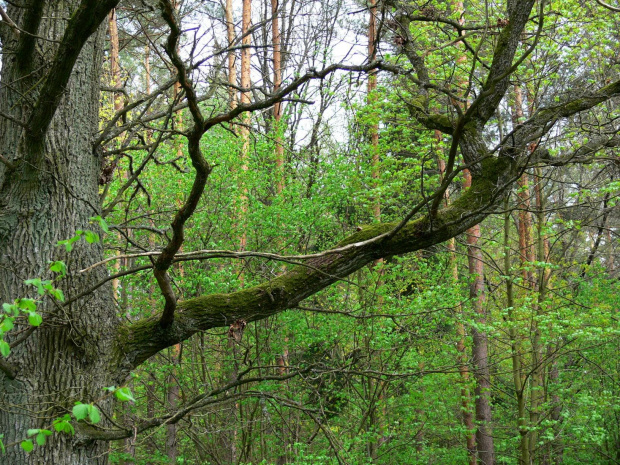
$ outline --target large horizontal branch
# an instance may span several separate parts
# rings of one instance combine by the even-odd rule
[[[500,149],[500,155],[505,156],[513,156],[529,143],[536,142],[556,124],[561,119],[570,117],[579,113],[590,109],[612,98],[620,95],[620,79],[593,92],[589,92],[585,95],[580,96],[576,98],[553,106],[541,108],[526,121],[516,127],[504,137],[496,149]],[[597,136],[596,141],[599,140]]]
[[[507,159],[489,159],[484,162],[484,174],[474,178],[472,187],[449,207],[440,211],[432,221],[427,216],[410,222],[393,235],[387,234],[396,227],[397,223],[370,225],[342,242],[337,246],[353,245],[350,249],[309,260],[305,264],[261,285],[228,294],[214,294],[184,301],[178,303],[174,321],[169,327],[163,328],[158,323],[159,317],[155,316],[121,328],[118,335],[119,369],[124,372],[131,370],[161,350],[188,338],[197,332],[216,327],[226,327],[239,320],[247,322],[256,321],[298,305],[301,301],[378,258],[411,252],[442,242],[463,232],[483,219],[488,213],[489,207],[499,200],[505,190],[504,179],[511,178],[513,164]],[[382,240],[369,240],[383,235]]]
[[[586,143],[576,149],[570,154],[558,157],[552,157],[547,149],[541,148],[537,148],[531,155],[530,165],[536,163],[541,163],[547,166],[551,166],[558,167],[570,164],[589,164],[597,160],[596,153],[605,148],[614,148],[620,146],[620,136],[616,135],[602,134],[592,138]]]

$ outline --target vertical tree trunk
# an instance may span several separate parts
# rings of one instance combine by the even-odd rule
[[[523,362],[519,337],[516,326],[516,319],[514,313],[515,305],[513,279],[511,270],[512,266],[511,255],[510,227],[511,217],[509,209],[509,198],[507,197],[505,202],[504,229],[504,274],[506,277],[506,306],[508,309],[509,335],[510,340],[513,382],[517,404],[517,419],[518,431],[520,436],[519,455],[519,465],[529,465],[530,460],[526,414],[526,401],[525,396],[522,370]]]
[[[378,144],[379,140],[378,127],[378,121],[373,121],[369,126],[371,159],[371,174],[373,181],[373,187],[376,188],[379,178],[379,155]],[[377,51],[377,26],[376,22],[377,6],[376,0],[370,0],[369,7],[368,48],[368,61],[371,62],[376,59]],[[377,85],[377,75],[375,70],[369,73],[367,87],[369,104],[373,105],[376,101],[375,93]],[[373,207],[373,213],[376,221],[380,221],[381,215],[381,201],[378,195],[374,198]]]
[[[522,442],[526,441],[529,448],[529,460],[533,462],[538,440],[537,428],[540,418],[542,405],[544,400],[544,379],[543,352],[541,342],[541,334],[536,316],[540,314],[540,308],[544,295],[544,289],[539,286],[543,283],[542,277],[537,284],[532,267],[535,259],[532,238],[532,217],[530,211],[530,199],[529,176],[524,172],[518,182],[519,216],[518,227],[520,257],[525,288],[534,292],[538,291],[538,300],[533,309],[534,313],[530,330],[532,350],[531,363],[531,371],[529,383],[530,410],[529,419],[530,427],[527,438],[522,437]],[[520,85],[514,85],[514,92],[515,99],[513,113],[513,126],[517,125],[524,119],[522,91]],[[543,261],[544,253],[540,252],[539,260]],[[526,459],[522,450],[522,460]],[[543,224],[539,224],[540,229]]]
[[[280,90],[282,79],[281,41],[278,13],[279,0],[271,0],[272,26],[273,65],[273,92],[275,93]],[[281,135],[282,102],[276,102],[273,108],[276,133],[275,142],[276,185],[276,193],[280,194],[284,187],[284,147]]]
[[[243,0],[242,21],[242,40],[240,85],[242,88],[240,102],[242,105],[249,104],[251,100],[251,42],[252,36],[250,32],[251,20],[251,0]],[[247,187],[245,182],[248,169],[248,164],[250,145],[250,132],[251,116],[249,112],[245,112],[242,117],[242,123],[240,127],[240,133],[242,141],[241,162],[241,171],[239,175],[241,196],[240,200],[241,206],[241,216],[244,220],[248,209]],[[239,250],[245,250],[247,243],[247,235],[243,227],[239,243]]]
[[[457,319],[456,327],[457,333],[457,345],[459,372],[461,379],[461,407],[463,420],[463,424],[467,430],[466,437],[466,446],[468,453],[469,465],[477,465],[475,434],[476,429],[471,410],[471,396],[469,387],[470,381],[470,375],[468,363],[468,358],[466,354],[466,332],[465,327],[461,321]],[[450,262],[453,280],[455,285],[459,282],[458,265],[456,258],[456,240],[453,238],[447,242],[447,247],[450,252]],[[441,179],[443,179],[446,167],[444,160],[439,157],[438,164]],[[450,195],[447,189],[444,196],[447,207],[450,203]],[[438,145],[441,140],[441,133],[436,130],[435,135]],[[459,303],[457,313],[462,316],[463,312],[463,306]]]
[[[468,453],[469,465],[477,465],[475,435],[476,428],[470,406],[471,402],[471,396],[469,388],[470,376],[468,364],[468,358],[466,354],[466,343],[465,345],[466,332],[465,327],[461,321],[457,320],[456,326],[457,332],[457,345],[459,372],[461,379],[461,407],[463,420],[463,424],[467,430],[466,437],[466,446]],[[453,238],[447,242],[447,247],[450,252],[450,261],[452,272],[452,277],[456,285],[459,281],[458,266],[456,258],[456,240]],[[446,168],[445,161],[439,157],[438,164],[440,175],[442,181]],[[447,207],[450,203],[450,195],[447,189],[444,196]],[[435,137],[439,145],[442,136],[440,132],[436,130]],[[457,311],[461,316],[463,313],[463,307],[459,303]]]
[[[230,109],[234,109],[237,103],[237,91],[235,87],[237,86],[236,59],[236,54],[234,50],[228,50],[228,83],[230,84],[229,89],[229,105]],[[234,46],[235,38],[235,27],[234,22],[232,0],[226,0],[225,14],[227,29],[228,48],[232,48]]]
[[[176,344],[171,348],[170,355],[170,360],[171,368],[167,382],[167,407],[172,411],[177,410],[180,389],[177,377],[177,373],[176,366],[181,363],[181,344]],[[177,463],[178,452],[177,431],[177,424],[168,424],[166,427],[166,451],[169,464],[173,465]]]
[[[472,331],[473,347],[472,347],[474,371],[476,382],[475,394],[476,420],[478,424],[476,435],[476,449],[479,462],[483,465],[495,465],[495,456],[492,426],[492,412],[490,400],[491,389],[489,364],[488,359],[488,338],[485,330],[474,327]],[[484,269],[482,252],[478,244],[480,237],[480,224],[467,230],[468,257],[470,280],[470,296],[472,301],[478,327],[484,327],[487,317],[485,305],[486,297],[484,287]],[[471,174],[465,169],[465,180],[463,184],[465,189],[471,188]]]
[[[523,359],[516,329],[513,325],[510,332],[512,347],[513,377],[515,386],[518,414],[518,422],[520,438],[520,465],[530,465],[532,459],[531,434],[528,427],[529,423],[526,417],[526,406],[527,398],[526,387],[530,386],[530,401],[531,399],[531,389],[534,381],[533,376],[525,384],[523,374]],[[518,217],[517,226],[519,249],[519,258],[523,283],[523,287],[527,290],[533,290],[534,284],[534,278],[530,266],[534,259],[531,235],[532,221],[530,211],[530,194],[527,173],[523,173],[518,182],[517,197]],[[514,100],[512,112],[512,119],[513,127],[518,126],[524,119],[522,91],[520,85],[514,85]],[[507,303],[510,309],[509,317],[514,324],[514,302],[512,281],[508,280],[507,285],[509,289]],[[510,269],[509,260],[506,264],[506,270]],[[508,256],[508,247],[505,252]]]
[[[98,127],[100,73],[105,27],[100,27],[84,46],[65,89],[63,97],[42,144],[25,144],[23,128],[8,119],[0,118],[0,153],[11,158],[17,167],[9,173],[5,165],[0,164],[0,295],[4,303],[25,297],[38,298],[34,288],[23,283],[26,278],[53,278],[47,264],[52,260],[65,260],[71,277],[58,283],[69,299],[100,281],[106,274],[105,268],[86,274],[78,274],[78,270],[102,259],[102,245],[79,241],[70,253],[55,245],[58,241],[73,237],[78,229],[101,231],[89,222],[89,218],[98,214],[98,181],[102,159],[93,153],[91,144]],[[6,445],[23,440],[29,428],[51,428],[51,421],[71,409],[75,401],[92,402],[102,399],[102,387],[120,384],[110,371],[114,361],[113,339],[119,321],[114,311],[111,286],[105,285],[89,295],[59,309],[48,297],[42,298],[37,308],[44,317],[43,324],[30,334],[27,322],[20,322],[6,338],[15,345],[7,361],[20,368],[13,380],[0,371],[0,427]],[[36,100],[40,81],[63,33],[64,21],[57,19],[70,17],[80,1],[45,2],[40,26],[31,33],[53,40],[38,41],[30,57],[22,57],[26,62],[4,59],[0,79],[0,111],[23,121],[29,120],[30,106],[21,94]],[[100,442],[81,443],[71,436],[56,433],[44,447],[37,447],[28,455],[18,446],[7,447],[6,454],[0,454],[0,465],[40,464],[103,464],[107,462],[107,444]],[[8,3],[7,12],[21,27],[29,10]],[[3,56],[12,56],[18,48],[17,37],[3,41]],[[96,403],[105,413],[111,414],[108,400]],[[25,156],[40,163],[41,168],[23,162]]]
[[[116,87],[120,86],[121,75],[120,77],[119,41],[116,10],[114,9],[109,13],[108,18],[109,43],[110,49],[110,87]],[[122,94],[118,92],[113,92],[113,110],[116,112],[122,109]],[[112,281],[114,298],[120,301],[120,280],[117,278]],[[115,260],[114,265],[115,271],[119,272],[121,268],[121,260]],[[120,249],[115,254],[120,255]],[[122,237],[119,232],[119,239]]]

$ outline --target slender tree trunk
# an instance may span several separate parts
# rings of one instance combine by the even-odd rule
[[[98,181],[102,159],[93,153],[91,143],[98,127],[100,73],[105,29],[104,25],[87,41],[75,66],[42,144],[27,144],[21,127],[8,119],[0,118],[0,152],[16,163],[15,171],[8,173],[5,165],[0,163],[0,295],[3,302],[12,302],[18,298],[39,298],[32,286],[24,284],[24,278],[54,278],[47,265],[52,260],[65,260],[72,277],[57,283],[68,299],[106,277],[105,268],[83,275],[76,271],[103,259],[102,245],[79,241],[71,252],[55,245],[59,241],[73,237],[78,229],[100,231],[98,227],[89,223],[89,218],[99,214]],[[121,384],[110,371],[115,362],[114,339],[119,321],[115,313],[111,285],[105,285],[89,295],[59,309],[48,297],[42,298],[37,310],[44,316],[43,324],[30,333],[28,322],[20,321],[6,339],[15,345],[6,361],[19,368],[13,380],[0,370],[0,430],[5,436],[6,454],[0,454],[0,465],[40,464],[106,464],[108,445],[102,442],[83,442],[64,434],[54,434],[44,447],[37,447],[29,454],[13,444],[26,439],[26,430],[33,428],[51,429],[51,421],[72,408],[75,401],[94,402],[107,414],[111,415],[111,402],[102,398],[102,387]],[[26,64],[18,60],[3,60],[0,78],[0,111],[23,121],[28,120],[31,108],[27,102],[37,98],[38,84],[62,35],[65,22],[45,19],[70,17],[80,1],[45,2],[41,23],[34,33],[53,40],[38,42]],[[22,25],[27,10],[9,3],[6,11],[18,25]],[[9,39],[2,44],[5,57],[16,53],[18,39]],[[41,164],[42,170],[21,162],[25,157]]]
[[[180,389],[177,377],[178,375],[176,368],[181,362],[181,344],[176,344],[171,348],[170,357],[171,370],[167,382],[167,394],[166,392],[167,407],[170,411],[174,411],[178,408],[178,404]],[[166,450],[168,461],[171,465],[176,464],[178,455],[177,424],[168,424],[166,427]]]
[[[237,92],[236,88],[237,84],[236,59],[236,54],[234,50],[228,50],[228,83],[230,84],[228,92],[229,92],[229,105],[230,109],[235,109],[237,102]],[[233,5],[232,0],[226,0],[225,14],[227,29],[228,48],[232,48],[234,46],[235,38],[235,28],[233,14]]]
[[[275,93],[280,90],[282,79],[281,41],[279,26],[278,9],[279,0],[271,0],[272,26],[273,65],[273,92]],[[284,187],[284,147],[281,134],[282,102],[277,102],[273,107],[275,127],[276,131],[275,144],[276,180],[276,193],[280,194]]]
[[[532,354],[532,371],[527,384],[524,383],[523,372],[523,360],[520,350],[516,328],[512,327],[511,339],[513,344],[513,373],[516,391],[520,440],[520,465],[530,465],[532,458],[532,434],[528,427],[532,422],[531,409],[529,419],[525,418],[527,397],[525,388],[529,386],[529,393],[530,403],[533,403],[533,388],[536,384],[537,378],[537,371],[535,363],[536,356]],[[534,260],[532,239],[531,235],[532,221],[530,211],[530,198],[529,179],[527,173],[523,173],[517,183],[518,215],[517,227],[519,247],[519,257],[523,286],[527,291],[533,291],[535,287],[534,274],[531,269]],[[513,127],[517,126],[524,120],[523,101],[523,95],[520,85],[514,85],[514,102],[512,114]],[[508,299],[508,304],[512,309],[509,316],[513,322],[514,304],[512,281],[509,280],[510,291]],[[532,345],[536,344],[536,335],[537,327],[532,327],[533,333]]]
[[[495,465],[495,456],[492,426],[492,410],[490,400],[491,388],[488,355],[488,338],[486,330],[472,327],[474,376],[476,380],[476,398],[475,402],[478,427],[476,434],[476,446],[478,461],[483,465]],[[486,298],[484,286],[484,270],[482,252],[478,244],[480,237],[480,224],[467,230],[468,257],[470,280],[470,297],[472,301],[478,327],[484,327],[487,317],[485,305]],[[463,184],[466,189],[471,187],[471,174],[465,169],[465,180]]]
[[[537,224],[536,235],[536,245],[537,261],[547,263],[550,259],[550,247],[549,240],[544,232],[545,220],[545,200],[542,188],[543,177],[541,168],[537,167],[535,173],[536,182],[534,186]],[[549,415],[554,424],[555,437],[553,443],[547,448],[550,458],[548,462],[557,465],[563,463],[563,456],[564,446],[561,438],[562,406],[558,394],[554,392],[551,396],[551,411]],[[549,389],[554,387],[559,381],[559,369],[555,346],[550,344],[547,348],[547,360],[544,364],[549,367],[546,383],[543,378],[546,371],[542,365],[540,368],[541,397],[540,404],[547,398]],[[551,274],[551,268],[545,267],[540,270],[537,282],[538,298],[538,309],[541,310],[548,291]],[[542,358],[542,346],[539,350]]]
[[[116,10],[114,8],[108,16],[108,23],[110,54],[110,87],[116,87],[120,86],[121,75],[120,74],[119,41]],[[123,108],[122,93],[113,92],[113,110],[116,112]],[[115,299],[120,300],[120,280],[117,278],[112,281],[113,290]],[[119,272],[121,268],[121,260],[115,260],[114,265],[115,271]],[[116,255],[120,255],[120,250],[118,250]],[[121,236],[119,232],[119,240]]]
[[[109,26],[110,46],[110,60],[111,82],[111,87],[121,87],[120,52],[118,29],[116,9],[113,9],[110,13],[108,22]],[[114,110],[117,111],[123,108],[123,96],[122,92],[114,92]]]
[[[378,121],[373,121],[369,126],[371,161],[371,176],[373,180],[373,187],[377,188],[380,174],[380,164],[378,144],[379,142]],[[369,7],[368,48],[368,61],[371,62],[376,59],[377,51],[377,26],[376,22],[377,8],[376,0],[370,0]],[[375,94],[377,85],[377,73],[374,71],[369,74],[367,87],[369,104],[372,105],[376,103],[376,98]],[[381,201],[378,195],[374,198],[373,207],[373,213],[376,221],[380,221],[381,215]]]
[[[506,277],[506,306],[508,310],[509,334],[511,349],[511,354],[513,383],[517,405],[517,422],[520,439],[519,446],[519,465],[530,465],[530,460],[526,412],[526,401],[525,396],[522,370],[523,362],[519,337],[516,326],[517,322],[515,316],[515,305],[512,269],[510,232],[511,216],[509,209],[509,198],[505,200],[504,231],[504,274]]]
[[[462,322],[458,320],[457,327],[457,350],[459,354],[459,372],[462,380],[461,395],[461,404],[463,419],[463,423],[468,432],[466,435],[466,444],[468,455],[470,465],[477,465],[476,442],[476,428],[470,406],[471,404],[471,394],[469,388],[469,382],[470,376],[465,341],[466,335],[466,331]],[[458,266],[456,258],[456,240],[453,238],[448,241],[447,247],[452,252],[450,257],[454,282],[457,283],[459,279],[458,274]],[[464,15],[465,11],[463,1],[457,0],[453,2],[454,9],[459,15],[458,23],[464,25],[465,19]],[[465,53],[461,53],[457,58],[457,66],[460,67],[465,65],[467,61],[467,57]],[[445,162],[440,158],[439,163],[440,176],[443,178],[445,171]],[[459,76],[459,86],[464,89],[467,85],[467,81]],[[435,138],[439,145],[443,134],[439,131],[435,131]],[[447,189],[444,195],[447,206],[450,202],[449,191]],[[462,104],[456,101],[452,104],[459,106],[466,107],[468,103]],[[459,304],[458,312],[462,315],[463,311],[463,306]]]
[[[470,373],[466,348],[466,332],[465,327],[461,320],[457,319],[456,327],[457,335],[457,345],[459,372],[461,379],[461,407],[463,423],[467,431],[466,436],[466,446],[468,453],[469,465],[477,465],[475,434],[476,428],[473,418],[471,407],[471,395],[469,387],[470,381]],[[458,264],[456,258],[456,240],[453,238],[447,242],[447,247],[450,252],[450,261],[452,273],[452,277],[455,284],[459,282]],[[445,172],[445,161],[439,157],[438,164],[441,179]],[[444,195],[447,207],[450,203],[450,195],[447,189]],[[463,306],[459,303],[457,308],[457,312],[461,317],[463,314]],[[435,136],[438,143],[441,141],[441,133],[436,131]]]
[[[241,69],[240,84],[242,88],[240,102],[242,105],[249,104],[251,100],[251,43],[252,35],[249,33],[251,24],[251,0],[243,0],[242,21],[242,34]],[[248,168],[248,163],[250,147],[250,132],[251,116],[249,112],[245,112],[242,117],[242,124],[239,131],[242,140],[241,161],[241,171],[239,175],[241,196],[240,201],[241,207],[240,215],[245,222],[248,206],[248,202],[246,180]],[[243,227],[239,242],[239,250],[245,250],[247,243],[247,235]]]
[[[384,388],[381,381],[368,378],[369,390],[372,394],[372,401],[374,405],[370,405],[371,412],[369,424],[377,433],[377,439],[369,441],[368,446],[369,457],[374,462],[378,459],[378,448],[386,441],[383,412],[377,408],[377,402],[381,402],[383,398]],[[380,175],[379,138],[378,109],[373,107],[373,112],[376,116],[369,126],[371,165],[371,176],[374,188],[378,188]],[[368,62],[376,60],[378,43],[377,32],[377,0],[369,0],[368,47]],[[370,106],[376,105],[377,73],[372,71],[368,76],[367,91],[367,99]],[[375,222],[381,222],[381,196],[377,193],[373,200],[372,210]],[[375,266],[378,273],[375,289],[379,289],[382,285],[383,258],[375,261]],[[381,295],[375,295],[376,302],[375,307],[380,311],[384,303]],[[370,340],[365,343],[370,347]]]
[[[543,350],[541,342],[541,333],[538,323],[538,318],[544,298],[543,279],[536,281],[534,272],[532,268],[535,260],[534,251],[534,245],[532,239],[532,217],[530,211],[530,197],[529,176],[524,172],[518,182],[519,216],[518,227],[520,257],[522,269],[522,274],[525,288],[533,292],[538,291],[538,301],[534,306],[530,329],[532,350],[529,386],[530,407],[529,420],[530,426],[527,440],[529,449],[529,458],[530,462],[535,460],[538,438],[537,429],[541,414],[541,410],[544,399],[544,381]],[[518,125],[524,118],[522,89],[516,84],[514,90],[515,99],[513,113],[513,125]],[[544,253],[539,250],[539,260],[543,260]],[[539,224],[540,229],[543,224]]]

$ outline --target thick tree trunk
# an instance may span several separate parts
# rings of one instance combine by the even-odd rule
[[[107,444],[98,442],[81,443],[78,438],[55,432],[46,445],[27,454],[16,444],[25,439],[29,428],[52,428],[52,420],[70,411],[75,401],[96,402],[100,410],[109,410],[110,402],[104,399],[103,387],[119,383],[113,379],[114,336],[118,322],[112,303],[111,289],[107,285],[65,307],[47,297],[38,297],[35,287],[24,284],[26,278],[52,279],[47,263],[51,260],[65,260],[70,276],[58,284],[68,299],[101,279],[105,273],[103,269],[91,275],[80,275],[76,271],[103,258],[101,244],[88,244],[82,239],[69,254],[57,242],[74,236],[77,230],[98,230],[88,219],[98,214],[98,183],[101,161],[92,151],[92,140],[98,124],[100,71],[104,28],[100,28],[86,44],[78,58],[45,138],[41,143],[28,143],[28,134],[15,122],[0,117],[0,152],[16,165],[12,171],[0,163],[0,297],[3,302],[12,302],[19,297],[39,298],[38,310],[43,315],[43,324],[31,332],[27,321],[21,320],[6,337],[9,343],[16,344],[7,360],[18,372],[13,380],[0,371],[0,433],[4,434],[6,454],[0,454],[0,464],[106,464]],[[24,62],[9,58],[24,41],[11,38],[4,41],[0,94],[0,111],[22,121],[28,121],[33,102],[37,97],[46,64],[55,52],[55,42],[39,42]],[[8,13],[20,26],[28,28],[26,15],[41,15],[40,26],[33,28],[37,35],[56,40],[61,38],[66,21],[80,1],[50,2],[39,11],[9,6]]]

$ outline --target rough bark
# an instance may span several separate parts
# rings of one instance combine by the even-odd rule
[[[6,165],[0,165],[0,297],[4,303],[25,297],[37,298],[34,287],[23,284],[26,278],[51,278],[47,263],[52,260],[64,259],[72,276],[59,284],[68,297],[104,278],[105,270],[100,270],[89,276],[72,273],[81,267],[102,258],[102,244],[88,244],[81,240],[69,254],[55,243],[73,237],[78,229],[99,229],[89,223],[89,218],[98,214],[98,183],[101,161],[92,151],[92,139],[98,128],[99,88],[105,27],[97,29],[114,3],[101,1],[99,6],[91,5],[90,18],[80,9],[72,16],[80,1],[62,2],[41,2],[41,11],[25,10],[9,5],[7,13],[21,26],[31,13],[42,15],[32,33],[56,41],[64,38],[61,44],[40,41],[32,47],[16,37],[4,42],[4,53],[31,47],[31,63],[25,70],[18,61],[4,60],[1,74],[0,111],[28,124],[26,129],[8,119],[0,118],[0,152],[10,157],[16,167],[11,172]],[[13,348],[7,362],[16,368],[16,378],[10,379],[0,372],[0,427],[7,445],[26,439],[26,430],[30,428],[51,428],[51,420],[69,411],[75,401],[96,402],[103,411],[109,411],[109,401],[102,400],[102,387],[119,383],[114,377],[114,336],[119,322],[115,314],[110,286],[103,286],[88,296],[61,308],[45,296],[37,308],[44,317],[44,323]],[[106,463],[106,443],[79,442],[67,435],[55,434],[45,447],[37,447],[28,455],[19,446],[7,447],[6,454],[0,454],[0,464],[55,463],[71,464]],[[30,326],[23,319],[7,337],[8,342],[15,344]],[[52,56],[51,68],[56,74],[44,73]],[[20,99],[20,93],[27,95],[28,99]],[[83,2],[82,8],[86,8],[90,2]]]
[[[109,401],[103,400],[102,387],[122,384],[130,370],[163,349],[183,341],[199,331],[215,327],[227,327],[238,320],[255,321],[298,305],[303,299],[381,257],[415,251],[444,241],[481,222],[502,197],[526,162],[517,156],[527,144],[540,138],[559,119],[590,108],[620,93],[620,81],[574,100],[538,111],[505,141],[498,155],[491,156],[482,139],[482,130],[506,91],[518,41],[534,1],[512,2],[507,26],[498,34],[493,62],[481,93],[464,116],[454,123],[446,116],[421,117],[419,122],[433,124],[454,137],[452,155],[458,145],[473,174],[472,186],[449,207],[412,220],[423,208],[413,209],[406,222],[368,226],[339,244],[339,250],[317,256],[274,280],[230,294],[213,294],[177,303],[173,294],[166,295],[165,318],[151,317],[128,325],[120,324],[114,310],[111,285],[98,285],[106,278],[103,266],[82,274],[76,271],[102,260],[102,246],[80,242],[69,255],[55,243],[73,236],[77,229],[93,229],[88,218],[99,213],[97,185],[101,160],[92,150],[97,121],[103,30],[99,26],[117,2],[91,0],[55,2],[31,1],[25,9],[9,6],[6,13],[24,30],[54,40],[35,43],[35,37],[2,27],[3,52],[23,51],[19,60],[3,60],[0,95],[0,119],[0,264],[0,295],[3,301],[37,296],[22,280],[35,277],[49,278],[48,260],[65,259],[70,275],[60,284],[71,303],[55,305],[46,297],[39,307],[45,317],[43,325],[31,333],[23,320],[7,338],[12,343],[27,335],[0,367],[0,429],[5,435],[7,455],[0,455],[1,464],[44,463],[81,464],[106,463],[107,440],[122,439],[163,423],[175,423],[193,408],[200,408],[206,396],[184,405],[175,413],[118,429],[79,425],[77,438],[55,434],[48,443],[27,456],[11,443],[22,440],[28,428],[49,427],[51,420],[71,408],[74,401],[95,402],[106,413],[110,413]],[[390,65],[373,63],[366,66],[334,66],[304,74],[262,101],[247,103],[206,119],[200,114],[199,99],[175,47],[181,31],[175,24],[169,2],[162,1],[166,20],[173,31],[166,46],[186,96],[194,127],[186,132],[190,156],[197,173],[190,195],[172,223],[173,237],[156,262],[162,291],[166,292],[165,276],[183,242],[183,225],[194,211],[210,169],[200,151],[200,138],[210,127],[232,120],[243,113],[270,107],[311,79],[323,78],[337,69],[367,71],[379,66],[389,70]],[[454,179],[449,168],[446,183]]]

